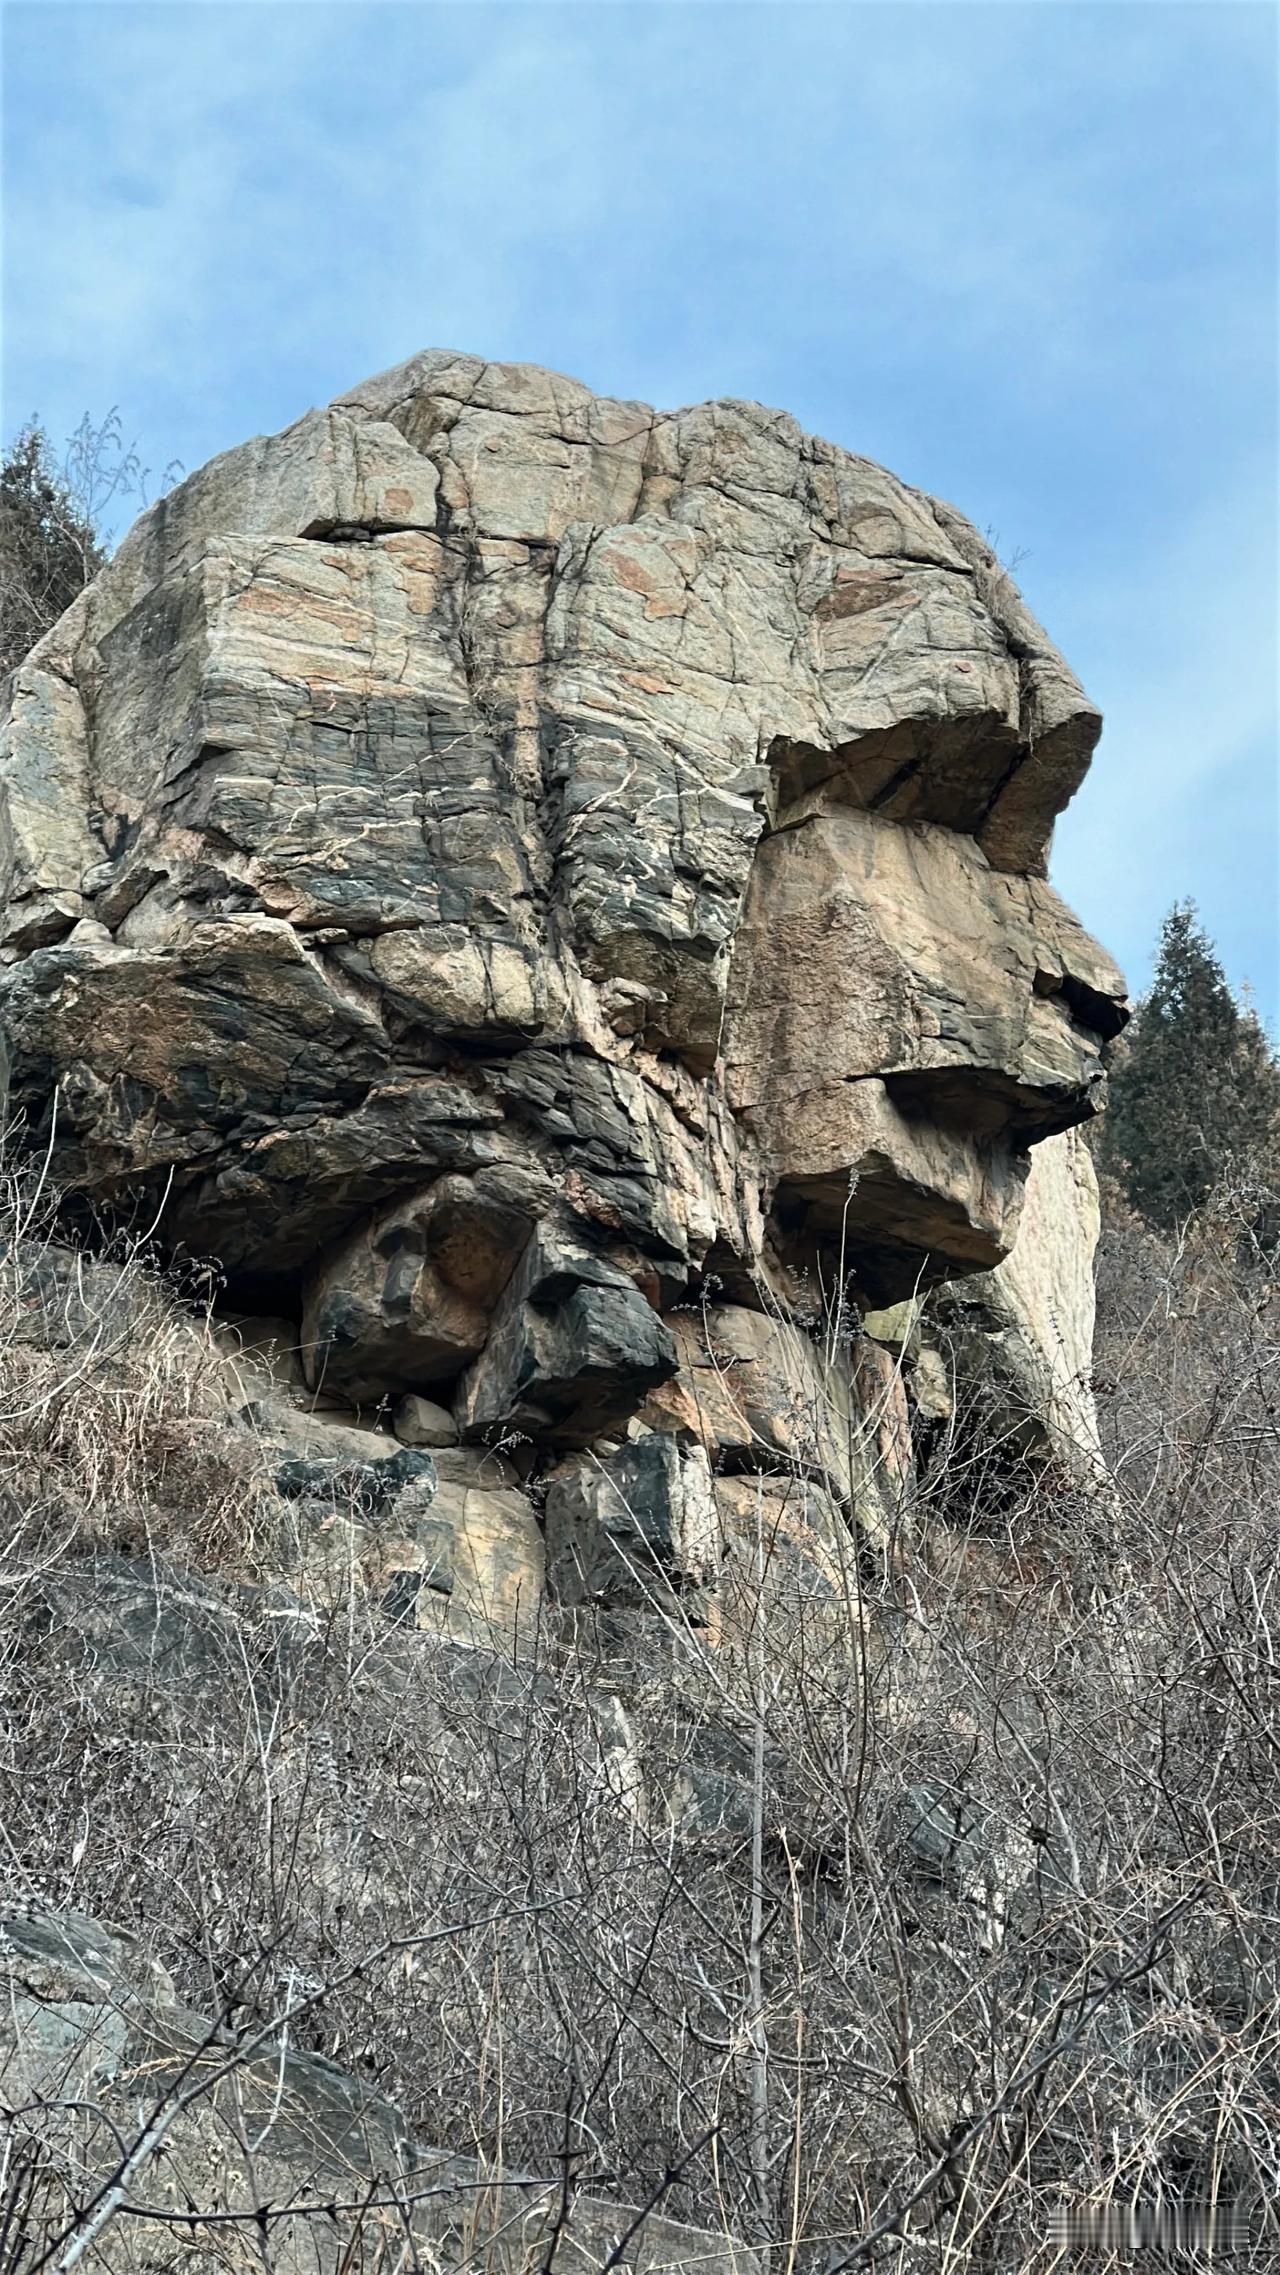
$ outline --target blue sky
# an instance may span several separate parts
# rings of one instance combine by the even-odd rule
[[[117,404],[148,463],[188,467],[428,344],[542,362],[610,391],[672,405],[719,393],[759,397],[954,502],[991,534],[1108,719],[1094,773],[1057,833],[1055,881],[1141,985],[1161,913],[1191,893],[1236,985],[1248,980],[1273,1023],[1280,1008],[1277,780],[1277,13],[1267,0],[830,0],[428,0],[332,5],[295,0],[43,0],[4,8],[3,434],[37,411],[56,438]]]

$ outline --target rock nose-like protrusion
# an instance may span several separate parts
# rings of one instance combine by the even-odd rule
[[[538,370],[434,352],[205,467],[138,522],[105,572],[12,678],[2,756],[3,1000],[13,1099],[62,1182],[96,1203],[161,1199],[169,1239],[220,1259],[236,1285],[306,1309],[311,1356],[353,1397],[455,1389],[469,1435],[528,1425],[572,1446],[603,1415],[615,1420],[674,1364],[660,1314],[712,1269],[741,1301],[756,1279],[838,1257],[865,1298],[888,1302],[925,1279],[993,1266],[1011,1246],[1030,1144],[1097,1111],[1108,1040],[1124,1018],[1122,980],[1042,880],[1050,828],[1086,770],[1099,718],[975,530],[960,515],[773,411],[733,400],[662,414]]]

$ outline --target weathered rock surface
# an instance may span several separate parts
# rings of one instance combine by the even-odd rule
[[[482,1170],[473,1178],[445,1175],[419,1193],[382,1211],[338,1245],[307,1283],[304,1294],[303,1337],[307,1375],[314,1387],[331,1387],[352,1398],[377,1400],[393,1389],[456,1379],[461,1369],[484,1348],[495,1303],[529,1239],[534,1224],[553,1198],[550,1186]]]
[[[759,1138],[779,1221],[813,1227],[817,1249],[843,1241],[870,1296],[891,1295],[913,1270],[931,1279],[994,1257],[1015,1207],[1021,1172],[1019,1149],[1081,1119],[1090,1092],[1104,1089],[1103,1048],[1122,1023],[1114,971],[1043,880],[995,874],[973,840],[935,826],[895,827],[874,814],[842,809],[795,822],[766,839],[758,854],[734,963],[725,1050],[727,1092],[738,1115]],[[923,1216],[922,1181],[931,1189],[931,1221]]]
[[[1108,1043],[1125,1018],[1121,977],[1044,881],[1050,829],[1085,772],[1100,721],[976,530],[954,511],[761,406],[729,400],[661,414],[535,369],[430,352],[206,466],[139,521],[108,568],[12,678],[0,751],[0,1011],[14,1108],[62,1186],[92,1207],[155,1208],[169,1245],[218,1260],[240,1309],[281,1316],[257,1341],[293,1401],[381,1415],[406,1398],[452,1411],[416,1442],[526,1446],[541,1465],[590,1447],[608,1464],[629,1428],[665,1433],[675,1459],[798,1477],[861,1525],[881,1522],[908,1421],[900,1379],[809,1340],[834,1305],[894,1305],[931,1284],[1000,1268],[1016,1239],[1030,1152],[1100,1109]],[[1081,1435],[1088,1196],[1071,1247],[999,1282],[1007,1342],[1029,1352],[1046,1429]],[[405,1572],[459,1571],[455,1524],[441,1553],[407,1542]],[[511,1593],[483,1548],[474,1593]]]
[[[983,1385],[992,1424],[1009,1445],[1029,1455],[1051,1458],[1083,1485],[1103,1485],[1106,1474],[1091,1383],[1095,1298],[1092,1264],[1100,1228],[1098,1185],[1089,1150],[1079,1132],[1071,1131],[1034,1151],[1018,1242],[1011,1256],[994,1272],[959,1281],[938,1292],[933,1309],[942,1344],[960,1378]]]
[[[452,1447],[458,1443],[457,1428],[450,1413],[434,1402],[415,1393],[408,1393],[396,1404],[393,1420],[396,1434],[403,1444],[428,1447]]]
[[[858,1363],[878,1368],[882,1382],[909,1386],[908,1409],[927,1424],[965,1420],[967,1432],[1013,1463],[1050,1464],[1084,1489],[1109,1489],[1092,1386],[1095,1299],[1093,1264],[1101,1224],[1097,1178],[1088,1144],[1074,1129],[1048,1140],[1033,1151],[1016,1248],[996,1270],[955,1279],[927,1293],[864,1316],[866,1337]],[[880,1463],[892,1465],[892,1450],[881,1446]],[[870,1409],[865,1385],[860,1406]]]
[[[592,1456],[572,1457],[552,1473],[545,1502],[549,1577],[560,1603],[572,1606],[596,1602],[666,1612],[681,1597],[686,1618],[689,1602],[715,1584],[720,1564],[718,1526],[709,1465],[700,1447],[681,1449],[674,1436],[656,1433],[642,1437],[603,1460]]]

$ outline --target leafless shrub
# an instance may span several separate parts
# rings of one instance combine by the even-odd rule
[[[13,1175],[0,1183],[0,1513],[11,1558],[96,1548],[137,1555],[172,1547],[196,1567],[253,1565],[256,1486],[232,1440],[209,1430],[211,1372],[216,1361],[208,1318],[177,1302],[141,1237],[109,1245],[98,1255],[81,1254],[60,1240],[53,1203],[40,1186]]]
[[[888,1542],[830,1542],[831,1595],[785,1621],[744,1613],[738,1659],[667,1617],[646,1628],[647,1682],[619,1693],[616,1661],[546,1633],[526,1660],[387,1629],[359,1597],[283,1630],[278,1606],[239,1588],[244,1544],[165,1529],[168,1556],[210,1569],[207,1635],[183,1676],[91,1665],[15,1612],[5,1628],[4,1835],[8,1874],[21,1891],[122,1924],[165,1961],[185,1998],[248,2037],[288,2016],[291,2044],[325,2053],[399,2102],[419,2139],[562,2186],[565,2223],[585,2190],[751,2239],[777,2269],[1046,2270],[1063,2263],[1059,2215],[1118,2205],[1230,2207],[1250,2241],[1233,2263],[1274,2266],[1280,2072],[1280,1702],[1272,1531],[1278,1479],[1275,1285],[1225,1202],[1167,1242],[1114,1214],[1100,1271],[1099,1386],[1117,1490],[1104,1500],[1010,1468],[995,1524],[962,1435],[922,1476]],[[193,1413],[163,1293],[149,1282],[117,1359],[133,1399],[92,1387],[73,1338],[54,1359],[56,1422],[6,1421],[6,1494],[42,1513],[34,1531],[10,1524],[6,1602],[29,1604],[34,1538],[49,1582],[110,1593],[113,1480],[138,1509],[173,1471],[151,1440]],[[91,1508],[51,1557],[48,1489],[22,1470],[22,1443],[46,1450],[63,1502]],[[6,1406],[26,1381],[12,1304],[0,1351]],[[464,2267],[488,2253],[482,2209],[453,2256]],[[1095,2265],[1144,2264],[1108,2243]]]

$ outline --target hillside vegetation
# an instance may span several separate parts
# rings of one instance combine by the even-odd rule
[[[0,466],[0,669],[6,665],[0,964],[7,1132],[0,1230],[0,2275],[615,2275],[1044,2275],[1064,2265],[1280,2264],[1280,1612],[1276,1600],[1280,1072],[1188,905],[1174,909],[1130,1036],[1125,978],[1046,882],[1053,824],[1083,780],[1102,720],[974,523],[884,469],[738,397],[670,411],[600,398],[567,376],[429,349],[193,475],[104,562],[103,511],[146,481],[114,415],[57,461],[32,425]],[[1094,1336],[1097,1179],[1087,1140],[1113,1078]]]
[[[271,1489],[219,1386],[227,1343],[138,1256],[78,1263],[56,1245],[46,1207],[12,1190],[6,1217],[0,1368],[6,1881],[26,1904],[110,1920],[167,1969],[183,1998],[256,2046],[264,2028],[332,2058],[395,2102],[421,2140],[565,2187],[621,2200],[770,2246],[780,2267],[1045,2268],[1057,2264],[1052,2215],[1065,2201],[1231,2205],[1274,2265],[1274,2115],[1280,2079],[1278,1611],[1272,1534],[1280,1469],[1275,1277],[1229,1194],[1167,1237],[1113,1205],[1099,1273],[1098,1389],[1116,1489],[1108,1502],[1039,1484],[994,1527],[958,1448],[925,1475],[889,1554],[851,1553],[844,1621],[756,1623],[746,1692],[727,1696],[713,1655],[686,1631],[624,1701],[587,1641],[531,1636],[527,1656],[496,1656],[394,1628],[356,1575],[309,1611],[278,1585],[296,1512]],[[15,2114],[6,2148],[5,2268],[50,2266],[32,2238],[76,2234],[76,2162]],[[282,2265],[249,2218],[209,2265]]]

